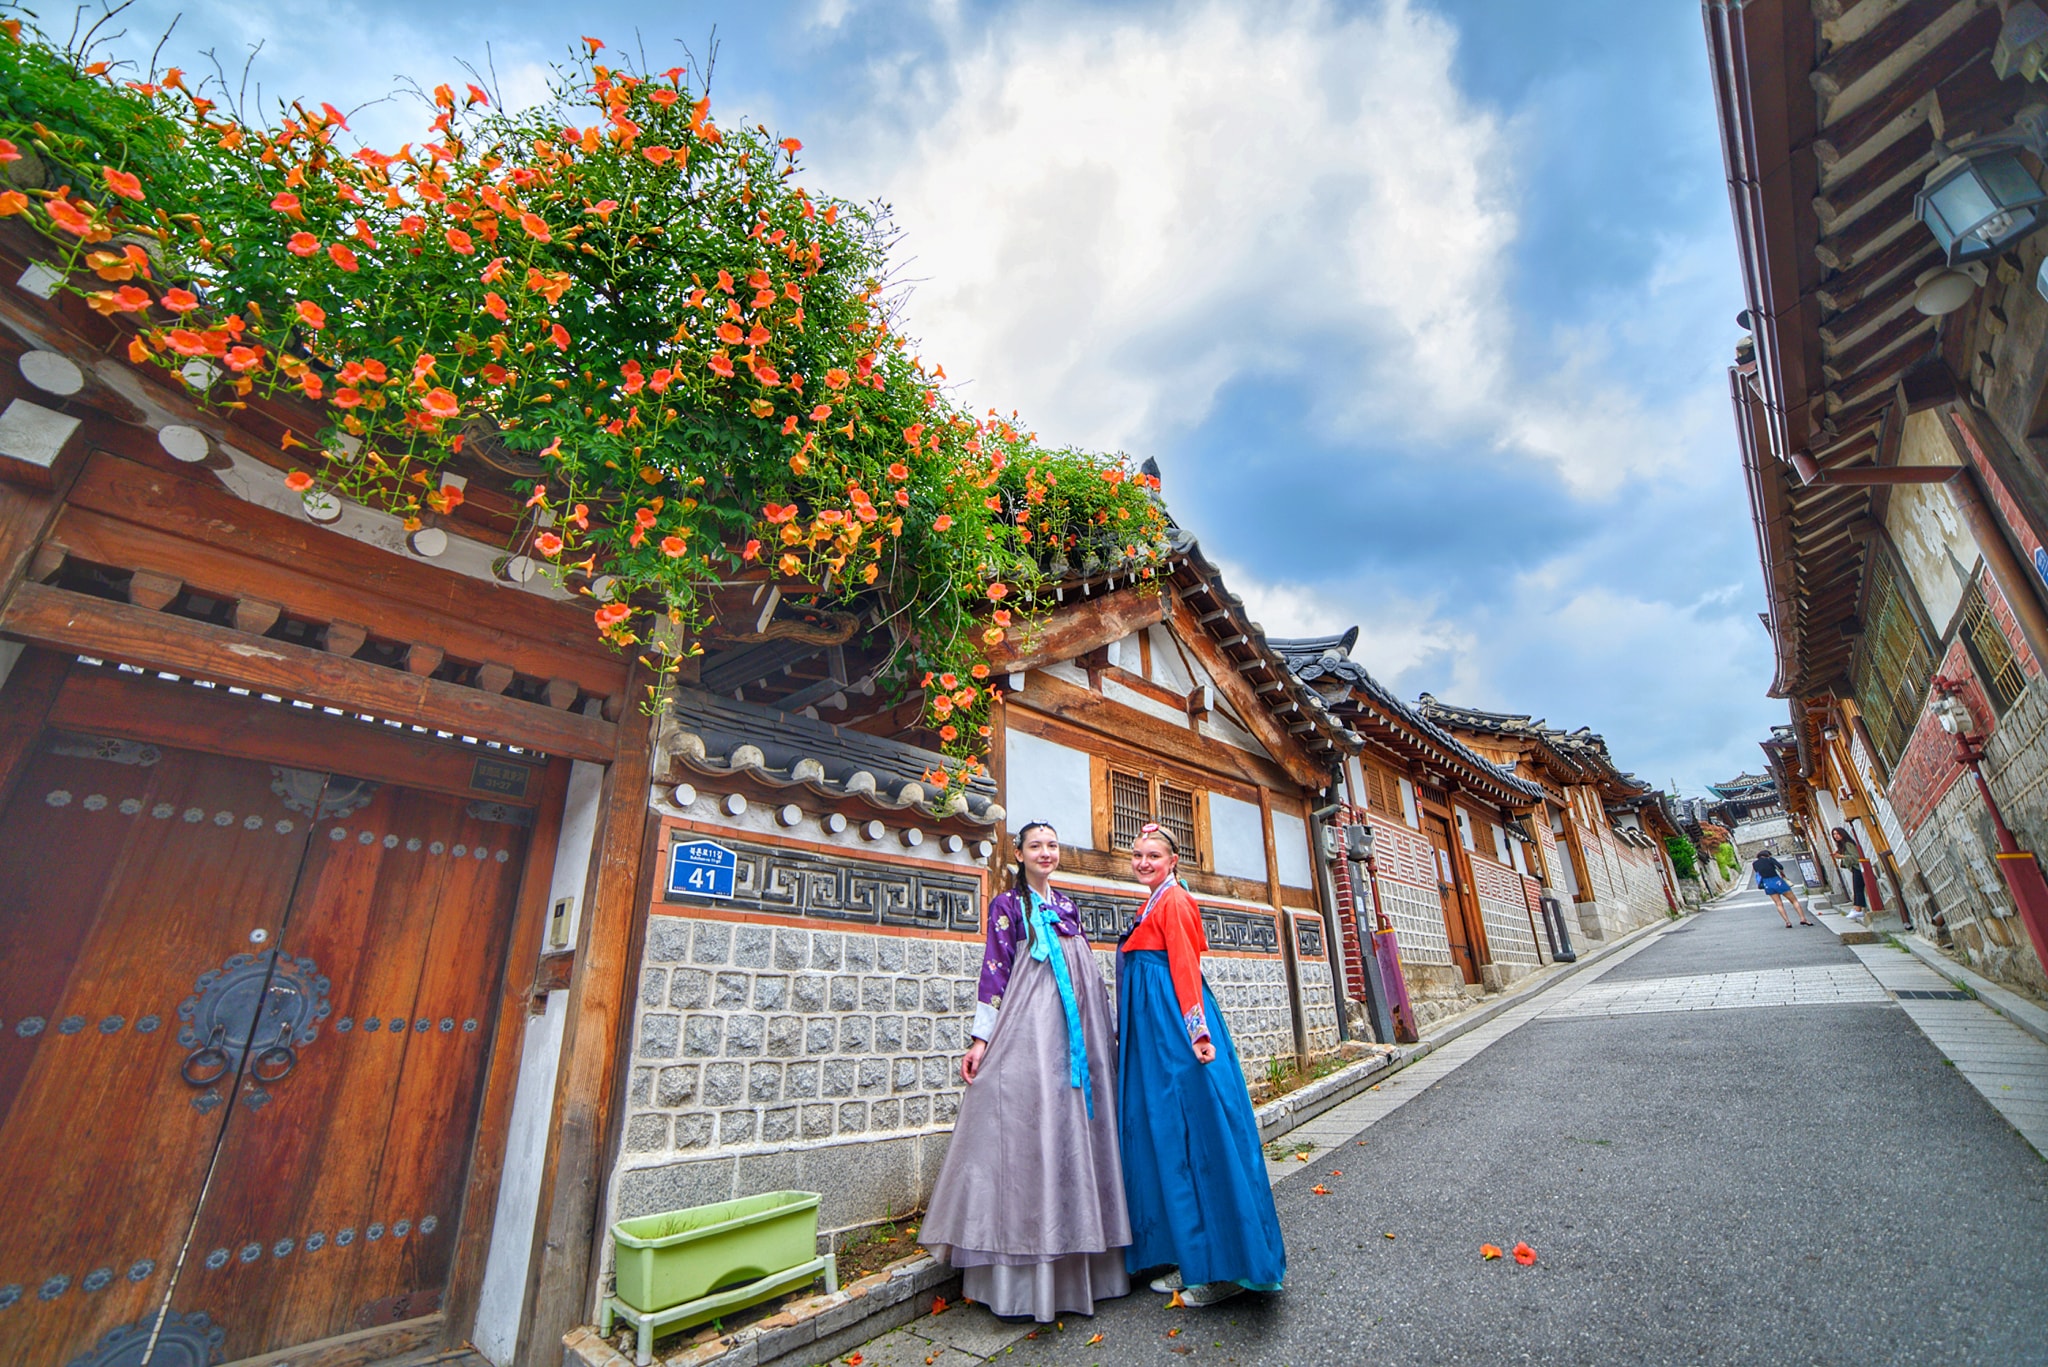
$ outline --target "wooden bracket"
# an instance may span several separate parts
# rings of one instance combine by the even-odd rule
[[[31,558],[28,574],[31,579],[40,583],[46,583],[55,578],[62,568],[69,554],[68,548],[61,543],[53,541],[46,541],[37,547]]]
[[[439,669],[445,658],[445,653],[442,647],[421,643],[411,643],[406,650],[403,662],[408,672],[418,676],[429,676]]]
[[[162,610],[172,602],[183,589],[183,580],[147,570],[137,570],[132,575],[129,586],[129,601],[134,605],[154,610]]]
[[[361,649],[368,636],[367,629],[363,626],[351,623],[337,621],[328,624],[323,637],[323,647],[328,653],[351,658]]]
[[[559,709],[566,709],[573,705],[580,691],[578,685],[572,680],[560,678],[552,678],[545,684],[544,695],[549,706]]]
[[[274,627],[282,614],[282,605],[255,598],[240,598],[235,601],[233,612],[233,621],[237,630],[257,635],[265,634]]]
[[[511,666],[501,663],[485,662],[478,667],[475,684],[478,689],[493,694],[503,694],[512,682],[515,672]]]

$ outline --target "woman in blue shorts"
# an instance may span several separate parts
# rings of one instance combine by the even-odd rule
[[[1786,909],[1787,900],[1798,914],[1800,925],[1813,925],[1785,876],[1785,868],[1776,858],[1770,848],[1766,847],[1753,862],[1752,867],[1762,891],[1769,895],[1786,928],[1792,928],[1794,924]]]

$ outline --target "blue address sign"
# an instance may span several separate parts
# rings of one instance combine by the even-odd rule
[[[672,844],[667,890],[673,894],[729,900],[735,896],[737,857],[733,850],[711,841],[695,840]]]

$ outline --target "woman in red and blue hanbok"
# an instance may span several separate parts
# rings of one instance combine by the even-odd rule
[[[1122,1248],[1130,1239],[1117,1141],[1114,1021],[1100,974],[1073,902],[1048,882],[1060,859],[1057,833],[1036,821],[1017,832],[1019,867],[1014,886],[991,901],[971,1044],[960,1066],[967,1089],[920,1234],[920,1243],[963,1272],[963,1294],[1001,1316],[1051,1321],[1063,1313],[1093,1314],[1095,1302],[1129,1293]]]
[[[1168,1264],[1177,1271],[1153,1283],[1157,1290],[1183,1290],[1184,1304],[1209,1305],[1245,1290],[1278,1291],[1285,1275],[1285,1251],[1246,1084],[1226,1022],[1201,974],[1200,959],[1207,946],[1199,909],[1175,876],[1179,852],[1169,832],[1149,823],[1133,843],[1133,871],[1151,895],[1120,943],[1117,967],[1119,1039],[1118,1088],[1122,1159],[1133,1239],[1125,1257],[1131,1273]]]

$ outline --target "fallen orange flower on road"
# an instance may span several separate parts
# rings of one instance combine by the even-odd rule
[[[1503,1251],[1497,1246],[1489,1244],[1482,1244],[1480,1252],[1483,1260],[1494,1260],[1503,1257]]]
[[[1320,1183],[1312,1187],[1312,1194],[1325,1195],[1329,1194],[1329,1190]]]
[[[1104,1335],[1099,1332],[1090,1337],[1085,1346],[1092,1346],[1103,1341]]]
[[[1525,1266],[1533,1264],[1536,1260],[1536,1253],[1530,1246],[1519,1241],[1513,1250],[1513,1256],[1518,1263]]]
[[[947,1307],[947,1303],[943,1297],[935,1297],[932,1303],[931,1310],[931,1314],[936,1316],[944,1312]]]

